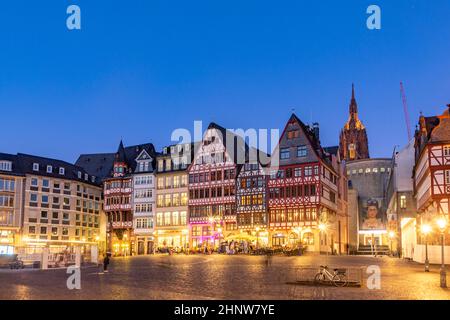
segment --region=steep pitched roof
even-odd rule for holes
[[[136,170],[137,163],[135,160],[144,149],[153,159],[153,162],[155,161],[157,154],[152,143],[143,144],[126,147],[123,146],[123,142],[121,140],[119,146],[117,153],[81,154],[75,164],[83,168],[92,175],[96,175],[104,179],[110,177],[112,173],[113,167],[115,161],[125,162],[132,172]],[[154,162],[151,166],[154,166]]]
[[[84,154],[80,155],[75,164],[85,169],[89,174],[98,176],[103,179],[109,176],[112,170],[114,161],[115,153],[100,153],[98,154]]]
[[[289,123],[293,122],[297,122],[299,125],[308,141],[317,157],[326,163],[333,171],[334,169],[329,158],[322,147],[318,138],[314,132],[313,128],[308,125],[304,124],[294,113],[292,113],[280,137],[279,144],[286,133]],[[278,143],[277,148],[280,147]]]

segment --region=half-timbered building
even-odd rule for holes
[[[245,164],[241,166],[236,179],[236,203],[237,225],[239,232],[245,232],[255,243],[256,247],[268,246],[268,234],[267,230],[268,224],[268,200],[267,183],[268,177],[265,169],[266,165],[260,161],[259,156],[261,152],[255,150],[255,159],[248,158]]]
[[[144,148],[153,160],[155,152],[152,144],[145,144],[124,148],[121,140],[118,150],[114,155],[113,166],[109,177],[104,180],[104,210],[108,216],[107,233],[108,246],[110,251],[115,255],[131,255],[135,253],[135,235],[133,231],[133,173],[135,172],[137,164],[136,160]]]
[[[335,250],[335,245],[339,237],[333,227],[336,222],[338,187],[338,173],[333,166],[330,160],[331,155],[322,149],[319,139],[319,128],[317,123],[311,127],[304,124],[296,115],[292,114],[283,131],[278,145],[274,154],[279,154],[279,167],[272,168],[268,182],[269,198],[269,217],[270,239],[272,246],[295,246],[301,244],[311,251],[330,251]],[[319,225],[327,230],[320,232]]]
[[[449,220],[450,186],[450,104],[442,115],[427,117],[421,115],[419,121],[419,126],[415,134],[415,155],[414,178],[414,195],[416,199],[418,215],[418,221],[419,226],[416,230],[420,230],[420,225],[425,224],[432,226],[434,231],[432,235],[428,236],[428,241],[432,244],[439,245],[439,233],[436,223],[438,219],[443,218]],[[446,245],[450,246],[450,237],[446,237],[447,241]],[[423,240],[419,233],[419,242]],[[449,252],[449,248],[447,248],[447,255]]]
[[[189,217],[192,247],[196,248],[204,246],[211,247],[217,247],[221,241],[232,237],[237,232],[236,213],[236,175],[239,163],[243,164],[245,160],[239,161],[240,157],[245,158],[244,144],[236,135],[215,123],[211,123],[204,134],[201,143],[196,146],[194,158],[188,170],[189,174]]]

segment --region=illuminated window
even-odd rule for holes
[[[405,195],[401,195],[400,198],[400,208],[402,209],[406,209],[406,197]]]

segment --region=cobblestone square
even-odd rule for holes
[[[430,273],[424,273],[422,265],[399,259],[387,257],[343,256],[331,256],[273,257],[270,265],[266,265],[266,258],[261,256],[236,256],[214,255],[170,256],[159,255],[155,256],[142,256],[112,259],[109,274],[99,274],[99,268],[94,267],[82,268],[81,275],[81,290],[68,290],[66,284],[68,276],[65,269],[53,270],[24,270],[18,271],[0,270],[0,282],[2,287],[0,299],[149,299],[250,299],[254,300],[275,299],[289,300],[304,299],[364,299],[373,300],[396,299],[450,299],[450,290],[439,288],[439,266],[433,265]],[[379,266],[381,271],[381,290],[369,290],[365,284],[360,288],[345,288],[290,285],[286,282],[294,281],[299,267],[316,266],[326,264],[332,267],[366,268],[372,265]]]

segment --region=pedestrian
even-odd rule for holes
[[[110,262],[110,257],[109,259],[110,254],[108,253],[107,252],[103,260],[103,270],[106,274],[108,271],[107,269]]]

